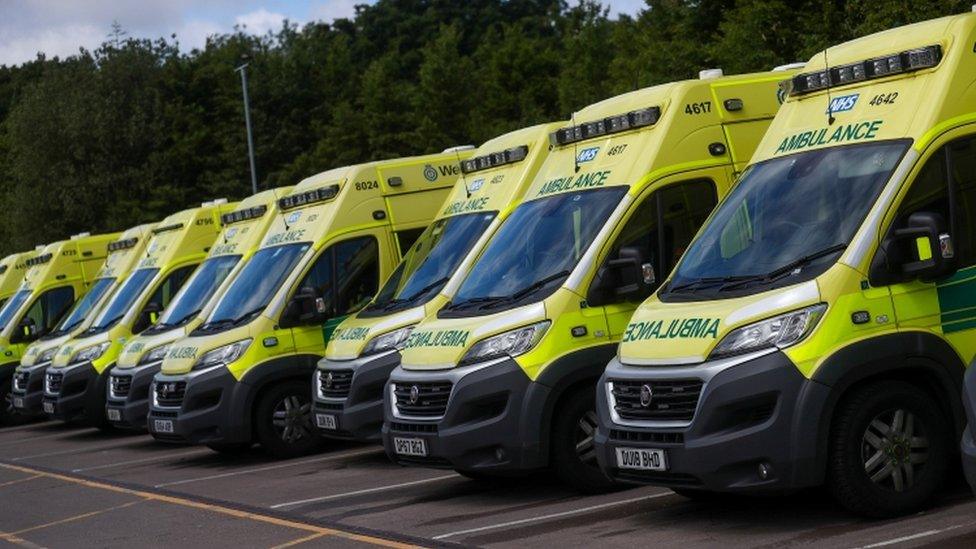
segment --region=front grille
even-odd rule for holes
[[[55,395],[60,393],[62,386],[64,375],[62,372],[49,372],[46,373],[45,382],[45,390],[47,393]]]
[[[155,401],[158,406],[167,407],[180,407],[185,397],[187,383],[184,379],[177,381],[159,381],[154,384],[154,391]]]
[[[623,442],[635,442],[661,444],[681,444],[685,441],[683,433],[677,432],[653,432],[631,431],[611,429],[609,434],[609,438],[614,441]]]
[[[111,396],[117,398],[127,398],[130,392],[132,383],[132,377],[128,375],[118,376],[113,375],[110,379],[110,388]]]
[[[431,423],[414,423],[392,422],[390,424],[390,429],[393,431],[411,433],[438,433],[438,428],[437,424]]]
[[[319,388],[319,393],[322,397],[333,398],[347,398],[350,390],[353,374],[353,370],[333,370],[321,371],[318,372]]]
[[[417,417],[439,417],[445,414],[452,387],[452,382],[442,381],[444,382],[419,382],[415,383],[403,382],[394,384],[394,396],[397,409],[401,415]]]
[[[315,409],[325,411],[341,411],[344,409],[344,405],[340,403],[324,402],[319,402],[315,404]]]
[[[615,411],[621,418],[629,420],[656,420],[689,421],[693,418],[704,382],[698,379],[686,379],[684,380],[656,380],[646,381],[624,380],[611,380]],[[650,398],[647,403],[648,389]]]
[[[28,388],[30,373],[27,371],[19,371],[15,373],[13,380],[13,390],[17,392],[26,392]]]

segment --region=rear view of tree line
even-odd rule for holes
[[[62,59],[41,57],[21,66],[0,69],[0,253],[19,251],[81,231],[109,232],[152,220],[213,197],[239,199],[250,194],[240,84],[234,69],[245,55],[250,59],[250,87],[260,188],[289,185],[324,169],[356,162],[437,151],[456,144],[478,143],[515,128],[562,118],[586,104],[639,87],[696,76],[699,68],[722,67],[727,74],[759,70],[808,58],[827,45],[898,25],[968,10],[971,0],[650,0],[636,17],[611,18],[599,3],[555,0],[381,0],[374,5],[358,7],[355,19],[284,26],[277,33],[256,37],[243,30],[211,38],[204,49],[181,53],[177,37],[155,40],[131,39],[118,28],[100,48]]]

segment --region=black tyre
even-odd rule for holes
[[[924,507],[942,486],[945,480],[953,446],[951,423],[930,395],[908,383],[887,380],[857,390],[841,403],[835,415],[829,440],[828,485],[834,498],[849,510],[864,516],[881,518],[897,516],[916,511]]]
[[[564,396],[554,413],[550,446],[551,467],[561,481],[584,493],[595,493],[609,491],[618,486],[603,474],[597,463],[594,437],[598,421],[595,408],[595,387],[590,386],[570,393]]]
[[[248,452],[251,448],[253,444],[250,441],[245,443],[221,443],[207,444],[207,447],[212,450],[223,455],[230,456],[238,456]]]
[[[114,425],[108,420],[105,407],[106,399],[108,369],[104,374],[92,377],[87,385],[85,396],[84,417],[84,422],[88,425],[96,428],[100,431],[105,433],[117,431]]]
[[[295,380],[278,383],[266,390],[257,403],[254,420],[256,439],[269,454],[276,458],[283,459],[301,456],[317,451],[323,447],[325,441],[318,433],[312,421],[311,400],[311,392],[307,382]]]
[[[12,401],[10,395],[12,389],[11,384],[12,382],[9,378],[4,380],[0,381],[0,426],[11,424],[17,415],[12,405]]]

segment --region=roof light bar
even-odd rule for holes
[[[223,225],[228,225],[262,217],[267,211],[268,207],[265,205],[260,205],[249,208],[246,208],[222,215],[221,218]]]
[[[600,136],[627,131],[636,128],[650,126],[656,123],[660,116],[660,107],[650,107],[602,119],[588,122],[578,125],[561,128],[550,134],[550,143],[554,146],[560,146]]]
[[[886,56],[868,59],[864,61],[833,67],[821,71],[799,74],[793,77],[791,95],[800,95],[825,89],[829,87],[880,78],[896,74],[906,73],[937,66],[942,57],[942,49],[940,45],[932,45],[905,51]]]
[[[528,145],[521,145],[514,147],[480,156],[467,159],[461,162],[461,171],[466,174],[500,166],[519,162],[525,159],[528,153]]]
[[[328,186],[298,194],[287,196],[278,200],[278,205],[281,210],[287,210],[306,205],[326,201],[336,197],[340,189],[337,184]]]
[[[173,224],[165,226],[155,228],[151,231],[154,235],[162,233],[181,229],[185,225],[182,223],[176,223],[178,224]]]
[[[31,258],[26,261],[26,266],[30,267],[43,264],[49,262],[53,257],[53,253],[47,253],[42,255]]]
[[[134,247],[139,241],[138,237],[131,237],[133,238],[124,239],[109,243],[107,248],[110,253],[120,250],[127,249]]]

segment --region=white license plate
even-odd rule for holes
[[[109,421],[117,422],[121,421],[121,411],[117,409],[107,409],[107,417]]]
[[[667,467],[666,454],[664,450],[656,449],[630,448],[616,448],[617,466],[622,469],[644,470],[655,471],[666,471]]]
[[[158,420],[154,420],[153,427],[154,432],[161,433],[166,433],[170,434],[174,433],[174,424],[172,420],[160,420],[156,419]]]
[[[418,438],[406,438],[394,437],[394,449],[396,454],[411,456],[426,457],[428,454],[426,443],[424,439]]]
[[[337,419],[335,415],[325,414],[316,414],[316,423],[317,427],[321,429],[334,430],[338,430],[337,423]]]
[[[55,408],[53,403],[51,402],[43,402],[43,409],[45,413],[52,414],[55,412]]]
[[[20,397],[17,397],[13,398],[13,405],[14,407],[19,409],[24,407],[24,399]]]

